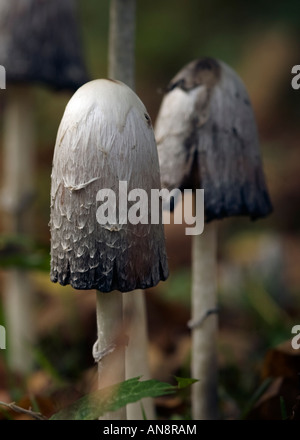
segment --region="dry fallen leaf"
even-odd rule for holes
[[[286,377],[295,378],[297,381],[297,376],[300,371],[300,350],[296,350],[292,348],[290,340],[283,343],[272,349],[267,352],[263,363],[262,370],[262,378],[273,377]]]

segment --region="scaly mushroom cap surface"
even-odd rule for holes
[[[160,108],[155,127],[155,133],[158,149],[162,182],[162,186],[171,189],[175,188],[184,189],[204,189],[206,221],[239,215],[247,215],[252,219],[266,216],[271,212],[272,208],[265,180],[260,153],[258,135],[254,115],[245,86],[235,72],[226,64],[211,58],[204,58],[193,61],[184,67],[171,81]]]
[[[66,89],[75,90],[89,80],[85,67],[79,34],[74,0],[0,0],[0,64],[6,68],[7,82],[41,82],[57,89]]]
[[[54,154],[51,181],[51,280],[63,285],[70,284],[77,289],[97,289],[103,292],[114,290],[125,291],[148,288],[167,278],[168,272],[163,226],[160,218],[159,224],[151,224],[149,219],[148,224],[99,224],[96,217],[97,208],[101,205],[96,200],[98,190],[108,188],[116,193],[116,210],[119,205],[119,181],[127,181],[128,193],[133,189],[143,189],[150,196],[151,189],[160,189],[160,177],[157,150],[151,122],[144,105],[132,90],[121,82],[110,80],[95,80],[84,85],[73,95],[66,108],[58,131]]]

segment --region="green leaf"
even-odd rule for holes
[[[245,419],[248,414],[254,406],[255,404],[264,393],[269,387],[273,380],[273,378],[266,378],[254,393],[241,415],[240,419]]]
[[[140,402],[141,408],[143,419],[145,421],[147,420],[147,416],[145,410],[145,409],[142,402]]]
[[[50,261],[49,249],[31,240],[27,237],[18,233],[17,235],[0,235],[0,267],[7,268],[11,268],[11,267],[23,269],[45,270],[49,271]]]
[[[284,396],[280,396],[280,404],[281,414],[282,420],[286,420],[288,419],[286,406],[285,401],[283,397]]]
[[[199,381],[197,380],[199,379],[187,378],[183,378],[175,376],[175,378],[178,384],[178,388],[181,389],[185,388]]]
[[[166,383],[155,380],[150,380],[140,381],[140,377],[136,377],[110,387],[107,387],[85,396],[52,416],[49,420],[95,420],[107,412],[115,411],[128,404],[133,403],[145,397],[156,397],[173,393],[177,390],[177,387]]]

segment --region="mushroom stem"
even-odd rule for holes
[[[150,377],[148,358],[148,344],[147,323],[145,297],[145,292],[141,290],[136,290],[131,292],[126,293],[123,298],[125,319],[129,317],[129,338],[128,345],[126,349],[126,359],[125,366],[127,378],[142,376],[143,380],[151,378]],[[143,409],[148,420],[155,420],[155,415],[154,406],[152,398],[147,398],[139,402],[127,405],[127,416],[128,420],[143,420]]]
[[[109,46],[109,77],[123,82],[134,90],[135,84],[135,30],[136,0],[111,0],[110,13]],[[124,300],[125,308],[133,310],[132,321],[129,326],[129,344],[126,350],[126,379],[143,375],[144,380],[150,378],[149,367],[148,365],[146,309],[144,295],[139,291],[133,291],[125,294]],[[140,402],[128,405],[127,419],[132,420],[143,419]],[[154,419],[154,410],[153,399],[146,399],[143,403],[148,419]]]
[[[194,420],[214,420],[218,418],[217,375],[217,323],[218,321],[216,311],[217,304],[216,271],[216,225],[213,223],[205,225],[205,229],[201,235],[194,235],[192,242],[192,322],[189,324],[192,329],[192,377],[200,380],[192,386],[192,415]]]
[[[115,79],[119,80],[127,84],[130,88],[134,89],[135,54],[135,20],[136,0],[111,0],[110,13],[109,46],[109,77]]]
[[[32,371],[33,363],[33,354],[32,349],[35,340],[34,321],[32,317],[32,313],[34,305],[31,281],[26,271],[19,269],[10,269],[5,278],[4,288],[5,292],[4,301],[4,309],[9,350],[8,351],[8,364],[11,370],[24,375]]]
[[[7,102],[4,117],[4,164],[2,197],[3,219],[3,226],[6,233],[14,235],[23,234],[28,234],[32,220],[30,206],[32,202],[33,190],[33,161],[34,127],[32,89],[22,86],[11,86],[7,92]],[[34,339],[34,333],[32,313],[33,294],[30,280],[26,271],[18,268],[8,270],[4,290],[6,294],[4,303],[9,343],[8,361],[11,368],[20,373],[27,373],[31,370],[33,363],[32,347]]]
[[[125,344],[123,322],[123,304],[122,293],[118,291],[114,291],[109,293],[103,293],[97,290],[96,295],[97,329],[98,339],[94,347],[94,357],[98,364],[98,385],[99,389],[116,384],[125,380]],[[124,407],[117,411],[105,414],[100,420],[126,420],[126,408]]]
[[[135,24],[135,0],[111,0],[110,6],[108,64],[108,74],[110,78],[120,80],[132,88],[134,88],[134,46]],[[97,293],[97,311],[98,333],[98,344],[104,345],[104,349],[107,342],[107,336],[111,335],[115,330],[117,323],[123,323],[123,306],[122,293],[116,292],[109,294],[110,299],[106,298],[106,294]],[[114,374],[120,378],[120,381],[125,379],[125,348],[119,350],[118,362]],[[122,408],[119,412],[113,414],[113,418],[121,419],[126,419],[126,408]],[[99,387],[101,387],[101,372],[104,365],[102,361],[99,365]],[[110,416],[108,413],[107,416],[106,420],[110,420]],[[101,320],[108,321],[101,324]]]

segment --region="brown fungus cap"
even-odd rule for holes
[[[155,132],[159,155],[162,182],[162,186],[171,189],[204,189],[205,209],[206,221],[232,216],[246,215],[253,219],[263,217],[273,211],[265,181],[259,147],[258,135],[253,112],[246,89],[238,75],[226,64],[211,58],[201,58],[188,64],[171,80],[160,108],[155,127]]]
[[[84,63],[78,27],[75,4],[73,0],[0,0],[0,64],[6,68],[7,82],[13,83],[34,82],[46,84],[56,89],[64,89],[75,90],[89,80]]]
[[[54,154],[51,181],[51,280],[63,285],[70,284],[77,289],[97,289],[103,292],[118,290],[124,292],[140,288],[148,288],[167,278],[168,270],[163,227],[161,216],[161,201],[159,206],[160,216],[158,224],[151,224],[149,216],[147,222],[134,224],[129,221],[120,221],[120,182],[126,182],[128,188],[127,194],[136,189],[146,192],[150,204],[151,189],[160,189],[160,177],[157,150],[151,122],[144,105],[133,91],[123,83],[104,79],[89,82],[76,91],[67,106],[58,131]],[[98,190],[113,191],[116,196],[115,205],[108,202],[107,210],[116,215],[116,222],[110,220],[105,224],[100,222],[97,213],[100,206],[106,205],[99,203]],[[128,208],[134,204],[128,202]]]

